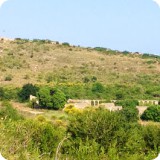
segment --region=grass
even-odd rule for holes
[[[59,119],[67,119],[68,115],[63,112],[64,111],[60,111],[46,110],[41,110],[45,112],[42,114],[42,115],[48,119],[50,120]]]
[[[51,110],[39,109],[35,109],[29,108],[28,104],[26,103],[21,103],[12,101],[11,103],[13,107],[13,108],[17,109],[18,112],[26,118],[29,119],[34,119],[40,116],[46,117],[44,118],[48,121],[52,121],[52,122],[59,119],[60,120],[67,120],[68,116],[68,115],[61,110]],[[1,107],[1,102],[0,105]]]

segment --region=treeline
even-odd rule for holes
[[[0,142],[1,144],[0,149],[2,153],[7,159],[24,160],[28,159],[47,160],[53,159],[84,160],[97,160],[101,159],[108,160],[150,160],[157,156],[160,150],[160,125],[153,125],[143,126],[137,123],[137,114],[129,117],[124,114],[124,111],[110,112],[101,108],[97,109],[89,108],[79,112],[78,110],[68,114],[67,126],[63,126],[63,122],[59,123],[55,123],[45,120],[45,118],[39,118],[32,120],[28,120],[18,114],[16,110],[14,110],[10,104],[5,102],[1,104],[0,117]]]
[[[63,92],[66,96],[66,99],[103,99],[108,101],[113,100],[135,99],[139,100],[140,99],[150,99],[155,100],[155,99],[159,100],[160,98],[160,86],[155,84],[141,85],[127,85],[121,84],[123,85],[117,84],[109,85],[105,85],[99,82],[94,82],[87,84],[83,83],[77,84],[66,84],[64,83],[51,86],[48,85],[49,88],[57,88]],[[24,100],[28,100],[29,96],[30,95],[34,95],[36,96],[37,91],[41,88],[45,87],[46,86],[27,84],[26,84],[20,88],[16,88],[5,86],[7,87],[0,87],[0,99],[3,100],[8,100],[12,99],[26,101]]]

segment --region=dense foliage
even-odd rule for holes
[[[2,153],[7,159],[20,160],[32,159],[43,160],[59,159],[80,160],[97,160],[102,159],[113,160],[150,160],[157,156],[160,150],[160,140],[159,136],[160,132],[160,125],[154,126],[142,126],[138,124],[136,120],[132,121],[126,121],[126,117],[120,111],[114,112],[110,112],[101,108],[97,109],[89,108],[84,110],[80,112],[77,110],[69,114],[68,124],[66,128],[61,121],[61,124],[59,119],[57,124],[50,121],[46,121],[43,116],[39,116],[38,118],[30,120],[21,117],[17,111],[15,111],[9,103],[2,103],[0,109],[0,149]]]
[[[138,112],[137,108],[133,107],[124,107],[120,112],[123,117],[125,118],[126,122],[137,122],[138,118],[139,120]]]
[[[160,142],[159,135],[160,131],[160,127],[153,126],[149,126],[145,127],[141,126],[135,121],[126,121],[126,118],[121,113],[117,112],[109,112],[105,110],[99,109],[94,110],[87,110],[82,113],[77,112],[70,120],[70,124],[68,127],[68,131],[71,135],[69,142],[69,146],[65,146],[64,150],[66,149],[74,158],[79,159],[101,159],[114,160],[112,159],[119,160],[143,160],[145,159],[150,160],[151,152],[156,154],[158,150],[159,152]],[[155,129],[152,131],[151,131],[153,127]]]
[[[0,87],[0,100],[10,100],[13,99],[11,100],[15,99],[13,100],[18,99],[18,93],[20,89],[18,88],[11,87],[7,86],[9,87]]]
[[[71,98],[72,99],[104,99],[108,101],[113,100],[119,100],[117,104],[122,105],[123,102],[123,106],[128,104],[133,106],[137,104],[137,101],[132,102],[134,101],[132,100],[155,99],[159,100],[160,94],[160,88],[159,83],[151,83],[146,80],[142,78],[138,85],[122,84],[104,84],[97,81],[96,82],[84,83],[58,83],[54,85],[54,89],[55,87],[59,89],[64,93],[65,93],[67,99]],[[28,100],[30,94],[35,95],[37,94],[38,88],[42,88],[39,86],[31,84],[25,84],[22,88],[12,87],[6,86],[0,87],[0,99],[4,100],[17,99],[21,99],[19,100],[24,101]],[[52,88],[52,86],[49,87]]]
[[[5,157],[7,157],[7,159],[19,160],[34,159],[38,159],[36,160],[43,159],[48,160],[55,156],[56,150],[58,143],[62,140],[65,135],[65,128],[54,125],[51,123],[46,121],[42,121],[38,119],[36,120],[28,120],[24,118],[14,109],[12,107],[8,102],[4,102],[6,103],[2,103],[2,108],[0,108],[0,144],[1,142],[0,150],[4,152]]]
[[[66,102],[66,98],[64,93],[58,89],[56,88],[42,87],[37,94],[38,95],[39,105],[40,107],[49,109],[53,109],[57,110],[63,108]]]
[[[59,84],[58,86],[67,96],[67,98],[70,98],[75,99],[73,98],[82,99],[95,99],[118,100],[125,100],[126,102],[123,102],[127,104],[127,101],[130,106],[130,102],[134,105],[138,103],[139,102],[135,99],[159,99],[160,91],[160,87],[157,83],[157,86],[149,83],[144,85],[138,84],[140,85],[130,85],[124,84],[126,85],[114,84],[107,84],[105,85],[99,82],[94,82],[96,83],[80,84]],[[128,101],[131,100],[135,100],[135,101],[134,102]]]
[[[139,100],[130,99],[126,99],[124,100],[120,100],[116,101],[116,105],[123,106],[124,108],[127,107],[133,108],[137,106],[139,104],[138,101]]]
[[[3,121],[7,122],[5,121],[12,120],[13,121],[22,120],[23,118],[17,111],[16,109],[12,108],[11,104],[8,102],[4,102],[3,101],[2,106],[0,109],[0,117]]]
[[[147,110],[144,110],[146,111],[142,114],[141,119],[145,120],[149,120],[157,122],[160,122],[160,106],[150,106],[150,108],[149,106]]]

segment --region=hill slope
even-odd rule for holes
[[[144,59],[142,55],[132,54],[128,54],[126,55],[116,51],[97,51],[96,49],[88,48],[84,48],[72,46],[72,47],[67,44],[58,44],[51,42],[47,42],[35,40],[31,41],[18,39],[16,40],[3,40],[3,38],[0,42],[0,84],[5,85],[11,84],[15,86],[20,86],[26,83],[39,83],[43,84],[49,82],[60,82],[67,83],[72,82],[76,83],[87,82],[97,80],[105,84],[114,84],[112,83],[121,84],[138,84],[142,81],[148,81],[159,84],[160,80],[160,58],[148,57]]]

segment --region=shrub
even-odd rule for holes
[[[127,55],[131,52],[127,51],[124,51],[122,53],[125,55]]]
[[[92,82],[96,82],[97,81],[97,77],[95,76],[94,75],[91,79]]]
[[[149,106],[147,110],[145,110],[145,112],[141,115],[141,119],[144,120],[149,120],[157,122],[160,122],[160,106],[150,106],[150,108]]]
[[[83,141],[80,139],[76,140],[78,141],[73,141],[72,144],[68,143],[69,144],[64,146],[67,148],[66,154],[67,153],[69,153],[70,157],[74,158],[72,159],[81,160],[98,160],[102,159],[103,160],[107,159],[108,160],[107,156],[104,153],[103,147],[102,147],[93,139],[91,140],[87,139],[84,141]],[[67,159],[68,156],[67,155],[65,159]]]
[[[42,115],[39,115],[35,118],[40,122],[46,122],[46,118]]]
[[[116,105],[119,105],[125,107],[136,107],[138,104],[138,100],[126,99],[127,100],[122,100],[116,101]]]
[[[54,159],[56,151],[58,144],[64,136],[64,129],[61,128],[63,127],[58,127],[54,126],[50,123],[46,122],[42,123],[36,120],[25,120],[16,122],[9,123],[3,127],[3,131],[0,131],[0,140],[1,144],[4,143],[0,146],[0,150],[3,150],[6,154],[8,159],[14,159],[18,160],[27,159],[42,159],[47,160]]]
[[[128,122],[137,122],[138,118],[139,118],[138,115],[138,109],[134,107],[124,107],[120,112],[123,117],[125,117],[125,120]]]
[[[160,136],[159,138],[160,132],[160,126],[150,125],[146,126],[143,128],[143,137],[145,141],[147,148],[147,150],[151,149],[157,151],[157,154],[160,150]]]
[[[75,137],[79,137],[82,139],[84,139],[88,137],[90,139],[94,139],[103,146],[104,145],[107,149],[109,146],[109,139],[115,135],[115,132],[122,124],[123,123],[119,124],[120,118],[118,114],[113,112],[110,112],[106,110],[102,109],[95,109],[97,110],[87,109],[89,110],[84,110],[82,114],[79,113],[75,114],[74,115],[68,128],[68,132],[70,132],[73,138]]]
[[[63,42],[62,45],[66,46],[70,46],[71,45],[67,42]]]
[[[87,83],[91,80],[87,77],[84,77],[83,79],[83,83]]]
[[[6,121],[10,120],[15,121],[23,119],[23,117],[18,113],[16,109],[15,110],[9,102],[3,102],[2,105],[2,107],[0,111],[0,118]]]
[[[102,93],[104,90],[104,86],[99,82],[97,82],[93,84],[92,88],[92,92],[97,93]]]
[[[74,106],[75,105],[70,104],[68,105],[64,108],[64,112],[68,114],[80,113],[81,111]]]
[[[19,88],[13,88],[8,86],[6,87],[0,87],[0,100],[8,100],[15,99],[13,100],[17,99],[17,93],[19,92]]]
[[[13,77],[12,75],[8,75],[5,77],[5,81],[11,81]]]
[[[78,151],[73,154],[73,152],[68,149],[73,155],[76,155],[76,157],[81,156],[89,156],[89,154],[87,148],[92,150],[95,146],[95,159],[98,159],[99,154],[102,153],[108,156],[107,158],[105,157],[104,159],[110,159],[108,160],[116,159],[114,160],[124,159],[128,159],[127,157],[130,155],[137,155],[141,152],[143,156],[143,152],[145,147],[145,143],[142,136],[142,130],[141,126],[136,123],[128,123],[123,115],[118,112],[110,112],[106,110],[102,109],[87,109],[89,110],[85,110],[80,114],[78,113],[73,115],[70,121],[70,123],[68,127],[68,131],[71,135],[70,145],[74,151]],[[82,145],[84,150],[81,150],[83,152],[80,152],[80,148],[82,149]],[[90,154],[90,159],[94,159],[93,158]],[[90,146],[93,145],[93,148]],[[89,147],[88,143],[90,143]]]

